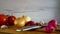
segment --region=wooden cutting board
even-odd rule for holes
[[[9,28],[5,29],[0,29],[0,34],[60,34],[60,30],[59,32],[60,28],[60,25],[58,31],[56,31],[52,33],[46,33],[45,28],[44,26],[44,28],[40,28],[35,30],[30,31],[26,31],[22,32],[21,30],[21,32],[17,32],[16,29],[18,29],[14,26],[9,26]]]

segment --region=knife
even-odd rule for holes
[[[25,31],[37,29],[38,28],[42,28],[46,26],[27,26],[27,27],[20,29],[16,29],[16,31]]]

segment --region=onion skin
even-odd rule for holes
[[[50,21],[49,22],[46,28],[46,32],[50,33],[56,31],[53,29],[57,28],[58,24],[56,20],[57,19],[54,19]]]
[[[49,21],[48,25],[51,25],[56,28],[58,25],[57,21],[58,20],[54,19],[50,21]]]
[[[26,23],[25,26],[34,26],[34,21],[30,21]]]
[[[14,22],[15,26],[19,27],[23,27],[27,24],[28,25],[29,23],[30,26],[34,25],[34,22],[30,20],[32,19],[28,16],[24,16],[24,15],[21,17],[17,18]]]
[[[15,26],[20,28],[25,26],[25,20],[22,18],[17,18],[14,22]]]
[[[50,25],[51,26],[46,26],[46,32],[48,33],[55,32],[55,31],[54,27]]]

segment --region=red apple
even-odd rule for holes
[[[14,25],[14,20],[17,18],[15,16],[12,16],[8,17],[8,24],[10,25]]]
[[[8,20],[7,16],[3,14],[0,14],[0,26],[5,25],[7,24]]]

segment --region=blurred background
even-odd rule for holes
[[[45,23],[49,23],[47,22],[50,21],[52,19],[57,19],[58,22],[60,22],[60,0],[0,0],[0,13],[3,14],[1,13],[8,15],[13,15],[17,17],[19,17],[25,15],[29,16],[33,19],[32,20],[36,22],[39,21],[43,20]]]

